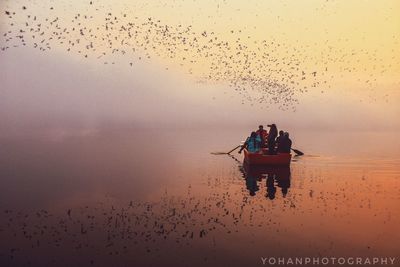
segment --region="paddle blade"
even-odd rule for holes
[[[296,155],[300,156],[304,155],[304,153],[296,149],[292,149],[296,154]]]
[[[212,152],[209,154],[216,155],[224,155],[229,153],[226,152]]]
[[[211,152],[211,154],[216,155],[222,155],[229,154],[240,147],[242,146],[240,145],[238,145],[238,146],[234,148],[228,152]]]

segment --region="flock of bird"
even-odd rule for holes
[[[193,75],[200,81],[227,84],[242,96],[243,103],[247,101],[252,104],[277,105],[283,109],[294,109],[298,99],[298,95],[313,90],[323,91],[331,86],[329,82],[335,78],[333,74],[329,72],[330,66],[341,62],[341,71],[349,73],[357,71],[357,66],[348,62],[355,62],[366,55],[374,59],[374,72],[377,72],[376,68],[385,68],[376,54],[371,54],[362,50],[342,51],[326,44],[330,52],[313,58],[307,51],[314,49],[310,45],[300,44],[295,45],[277,40],[273,37],[263,40],[258,40],[244,34],[241,29],[233,29],[223,36],[211,30],[197,31],[190,25],[169,25],[154,17],[135,17],[135,10],[128,9],[115,11],[107,8],[95,1],[89,1],[81,12],[76,12],[61,10],[51,6],[43,6],[44,12],[36,14],[30,10],[38,10],[39,3],[28,1],[33,6],[22,5],[17,9],[4,9],[2,21],[5,25],[0,45],[2,51],[22,46],[30,46],[45,51],[56,48],[80,55],[85,58],[94,58],[105,64],[115,64],[117,56],[130,59],[128,65],[133,66],[139,60],[154,58],[176,65]],[[376,80],[372,73],[365,82],[370,87]],[[315,63],[311,68],[303,64],[305,60]]]

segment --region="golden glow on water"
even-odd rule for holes
[[[66,133],[52,141],[40,135],[27,138],[9,138],[0,153],[2,178],[0,182],[1,188],[9,188],[0,195],[2,215],[0,219],[0,235],[0,249],[8,252],[10,247],[18,249],[5,255],[4,262],[22,265],[29,261],[41,265],[51,261],[59,266],[86,265],[93,261],[94,266],[161,264],[177,265],[242,266],[258,263],[261,255],[294,257],[333,256],[366,257],[371,256],[397,256],[399,235],[397,229],[400,222],[399,206],[399,157],[391,155],[385,157],[379,146],[371,146],[364,158],[358,157],[357,147],[372,140],[381,140],[382,146],[387,142],[398,147],[399,142],[384,134],[373,136],[356,134],[357,142],[352,142],[345,148],[340,149],[342,142],[334,133],[321,136],[308,146],[309,154],[294,160],[289,168],[250,168],[241,164],[242,155],[234,153],[235,159],[225,155],[217,156],[208,153],[212,148],[229,146],[238,134],[231,132],[217,132],[226,137],[223,141],[212,138],[215,134],[205,131],[163,131],[163,139],[156,139],[160,131],[141,131],[134,130],[84,133]],[[324,140],[338,140],[330,145],[323,146]],[[319,154],[312,155],[312,149],[319,150]],[[184,253],[178,256],[170,251],[177,251]]]

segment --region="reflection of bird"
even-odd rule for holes
[[[4,11],[12,25],[4,35],[6,43],[13,43],[0,48],[4,51],[10,48],[29,43],[35,48],[44,51],[51,49],[55,45],[63,47],[68,51],[80,54],[84,57],[104,58],[111,55],[134,56],[140,60],[155,57],[168,59],[185,68],[202,80],[228,83],[238,94],[242,95],[243,101],[249,101],[253,104],[277,104],[284,109],[290,108],[297,103],[297,95],[308,91],[313,88],[329,87],[328,81],[335,76],[328,74],[328,65],[339,65],[341,72],[353,72],[362,67],[360,59],[367,57],[373,64],[374,71],[364,82],[370,88],[376,80],[373,73],[377,73],[377,67],[383,73],[386,69],[376,52],[371,53],[362,49],[347,51],[333,48],[326,40],[327,51],[323,52],[320,58],[310,56],[309,51],[313,50],[313,46],[299,43],[295,45],[277,40],[273,37],[263,40],[254,40],[239,30],[229,29],[229,37],[223,37],[211,30],[195,31],[191,25],[168,25],[153,17],[141,18],[126,15],[131,12],[128,8],[115,12],[111,11],[103,12],[105,7],[90,0],[88,6],[70,19],[57,17],[52,6],[46,17],[36,14],[26,14],[31,8],[24,6],[18,15],[27,20],[21,23],[16,17],[16,12]],[[315,61],[318,72],[302,64],[306,59]],[[341,43],[349,40],[340,39]],[[353,62],[360,62],[354,66]]]
[[[61,214],[53,214],[46,210],[42,210],[35,212],[33,217],[29,212],[24,215],[16,214],[10,210],[5,211],[5,216],[0,221],[0,229],[4,227],[3,222],[7,223],[8,232],[4,233],[0,231],[0,238],[8,233],[20,235],[24,238],[19,243],[22,248],[12,249],[12,255],[17,250],[26,250],[25,246],[31,249],[44,246],[44,249],[56,249],[71,246],[77,251],[86,251],[95,247],[106,255],[112,253],[127,254],[131,248],[145,248],[148,253],[160,250],[154,245],[163,240],[171,240],[176,243],[188,244],[200,238],[207,238],[208,234],[217,229],[230,232],[234,229],[228,229],[232,219],[236,224],[238,221],[236,215],[232,214],[227,205],[231,197],[229,193],[218,194],[204,199],[195,199],[190,192],[191,188],[189,185],[187,197],[179,199],[164,197],[158,202],[150,202],[130,201],[127,206],[122,205],[117,207],[113,204],[103,204],[92,207],[86,206],[75,210],[73,218],[71,216],[71,209],[67,209],[67,218]],[[98,243],[99,238],[103,239],[105,243]],[[10,225],[8,221],[14,221],[15,225]]]
[[[87,264],[100,265],[103,259],[132,259],[132,254],[139,255],[146,253],[153,259],[162,253],[207,242],[220,238],[224,238],[228,235],[239,232],[239,239],[244,234],[254,233],[253,237],[264,241],[265,236],[276,238],[290,237],[293,230],[293,219],[299,232],[308,229],[308,216],[342,218],[339,222],[353,225],[350,219],[356,209],[371,209],[371,201],[376,195],[369,199],[367,192],[375,192],[375,183],[367,183],[368,177],[364,177],[358,188],[359,195],[355,194],[351,182],[341,179],[326,179],[315,173],[315,169],[305,170],[299,169],[304,177],[310,177],[306,180],[298,179],[299,184],[285,199],[276,194],[276,186],[286,188],[290,186],[290,169],[269,169],[253,170],[256,177],[266,178],[265,187],[260,187],[273,201],[267,201],[260,193],[251,198],[242,179],[238,179],[242,174],[235,165],[234,169],[230,169],[215,176],[207,172],[199,178],[204,186],[198,193],[193,193],[190,184],[177,195],[164,194],[150,202],[142,200],[116,202],[111,200],[91,205],[64,209],[60,212],[42,209],[21,212],[9,209],[3,210],[0,219],[0,240],[10,240],[9,249],[2,250],[2,260],[9,256],[13,261],[28,262],[33,266],[43,266],[51,256],[48,251],[65,257],[55,258],[54,266],[76,266],[67,261],[80,260],[87,260]],[[388,222],[390,216],[382,216],[382,223]],[[273,236],[274,233],[282,234],[289,231],[287,236]],[[3,249],[9,245],[0,242]],[[387,213],[374,209],[374,213]],[[318,191],[309,188],[317,185]],[[265,235],[257,235],[259,229]],[[350,207],[350,209],[341,209],[340,206]],[[241,172],[247,167],[240,166]]]

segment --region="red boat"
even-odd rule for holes
[[[254,165],[258,165],[289,166],[290,164],[292,155],[290,154],[292,153],[278,153],[273,155],[269,155],[267,149],[263,149],[261,152],[253,153],[250,152],[246,149],[244,149],[244,160],[247,164]]]

